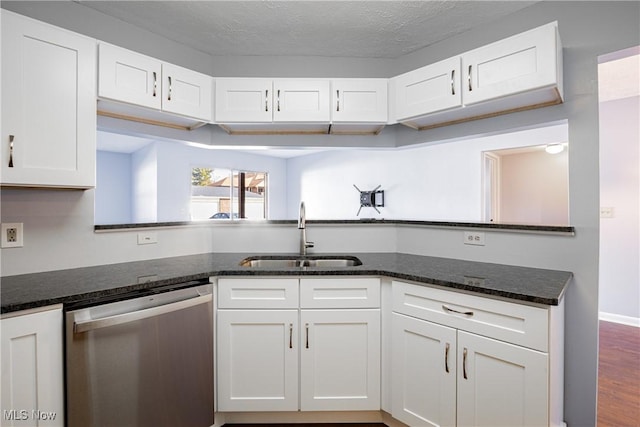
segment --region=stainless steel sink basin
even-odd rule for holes
[[[240,262],[240,266],[247,267],[285,268],[308,267],[349,267],[362,265],[362,263],[358,258],[349,256],[344,257],[326,256],[302,256],[298,257],[260,256],[246,258]]]

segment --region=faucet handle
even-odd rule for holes
[[[314,246],[314,242],[310,242],[309,241],[305,242],[305,247],[309,248],[313,248]]]

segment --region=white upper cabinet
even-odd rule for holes
[[[51,187],[66,188],[89,188],[95,186],[96,109],[96,41],[92,39],[34,20],[2,10],[2,129],[0,159],[2,163],[0,181],[3,186]]]
[[[231,134],[273,134],[300,133],[327,133],[330,120],[330,80],[296,79],[232,78],[216,78],[215,122]]]
[[[562,91],[560,75],[561,53],[559,39],[557,32],[557,23],[552,23],[462,54],[462,66],[465,74],[464,95],[464,104],[469,105],[530,91],[541,91],[532,94],[529,103],[538,104],[550,102],[555,103],[562,100]]]
[[[218,78],[216,82],[215,111],[215,120],[219,123],[270,123],[273,119],[272,109],[273,101],[272,103],[273,84],[271,79],[249,78]]]
[[[331,83],[331,133],[338,134],[357,134],[378,133],[386,124],[388,120],[388,79],[333,79]]]
[[[101,100],[98,105],[99,114],[112,116],[154,124],[167,124],[175,127],[192,128],[213,120],[213,77],[177,66],[100,41],[99,50],[99,62],[98,95]],[[146,110],[134,107],[144,107],[151,110]],[[171,114],[159,114],[158,111]]]
[[[115,100],[155,109],[161,109],[161,83],[162,63],[158,60],[102,42],[99,45],[99,90],[98,95],[102,98]]]
[[[396,114],[400,119],[405,119],[462,106],[462,92],[460,88],[460,74],[461,61],[459,56],[420,68],[393,78],[392,83],[395,89]]]
[[[181,67],[163,62],[162,69],[163,80],[162,87],[162,110],[168,112],[196,118],[210,123],[213,119],[212,109],[213,107],[213,80],[210,76]]]
[[[326,123],[330,122],[329,97],[330,84],[329,80],[285,79],[276,79],[274,83],[275,107],[274,105],[273,118],[274,122],[313,122]]]
[[[562,103],[562,49],[558,32],[557,21],[534,29],[393,78],[390,83],[395,95],[392,99],[395,107],[397,121],[416,129],[425,129],[527,109]]]

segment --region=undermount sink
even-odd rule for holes
[[[362,262],[356,257],[349,256],[345,257],[325,256],[312,256],[288,257],[266,256],[263,257],[258,256],[246,258],[240,262],[240,266],[245,267],[260,267],[283,268],[308,267],[349,267],[362,265]]]

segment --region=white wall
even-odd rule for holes
[[[127,153],[119,153],[103,151],[98,151],[96,158],[96,185],[105,197],[95,199],[95,220],[96,224],[121,224],[133,222],[132,215],[132,198],[131,155]]]
[[[600,187],[601,193],[600,206],[613,208],[613,217],[600,219],[600,290],[599,307],[602,317],[608,320],[622,321],[640,326],[640,154],[640,97],[636,96],[600,103]]]
[[[309,219],[356,219],[359,206],[359,195],[353,184],[362,190],[370,190],[380,185],[385,192],[385,204],[379,215],[373,208],[362,208],[360,218],[408,219],[479,222],[482,218],[482,151],[564,142],[568,141],[568,127],[565,123],[514,132],[395,150],[338,150],[288,159],[288,170],[289,218],[296,218],[299,201],[304,199]],[[564,176],[557,192],[565,198],[559,202],[564,207],[565,217],[561,224],[567,224],[566,212],[568,204],[567,167],[566,162],[562,168]],[[533,224],[559,224],[552,213],[539,212]],[[553,206],[546,206],[547,210],[555,210]],[[548,180],[556,179],[547,173]]]
[[[566,148],[563,152],[555,154],[547,154],[544,150],[501,156],[500,161],[500,221],[510,223],[561,225],[570,225],[568,207],[568,151]]]
[[[155,222],[158,221],[158,196],[159,192],[158,185],[158,155],[156,146],[153,144],[149,144],[132,154],[132,170],[136,173],[132,173],[133,203],[132,201],[133,209],[132,222],[137,223]]]
[[[207,167],[249,171],[267,172],[269,189],[267,193],[270,219],[281,219],[285,217],[287,196],[286,191],[286,159],[235,151],[202,148],[164,140],[153,142],[130,154],[119,154],[103,151],[98,153],[97,184],[96,207],[110,207],[106,210],[96,210],[96,224],[105,224],[191,221],[191,170],[195,167]],[[133,201],[125,199],[126,192],[133,189]],[[126,215],[130,216],[128,220],[120,221]],[[104,133],[104,138],[109,139],[108,133]],[[112,158],[121,159],[116,163]]]

